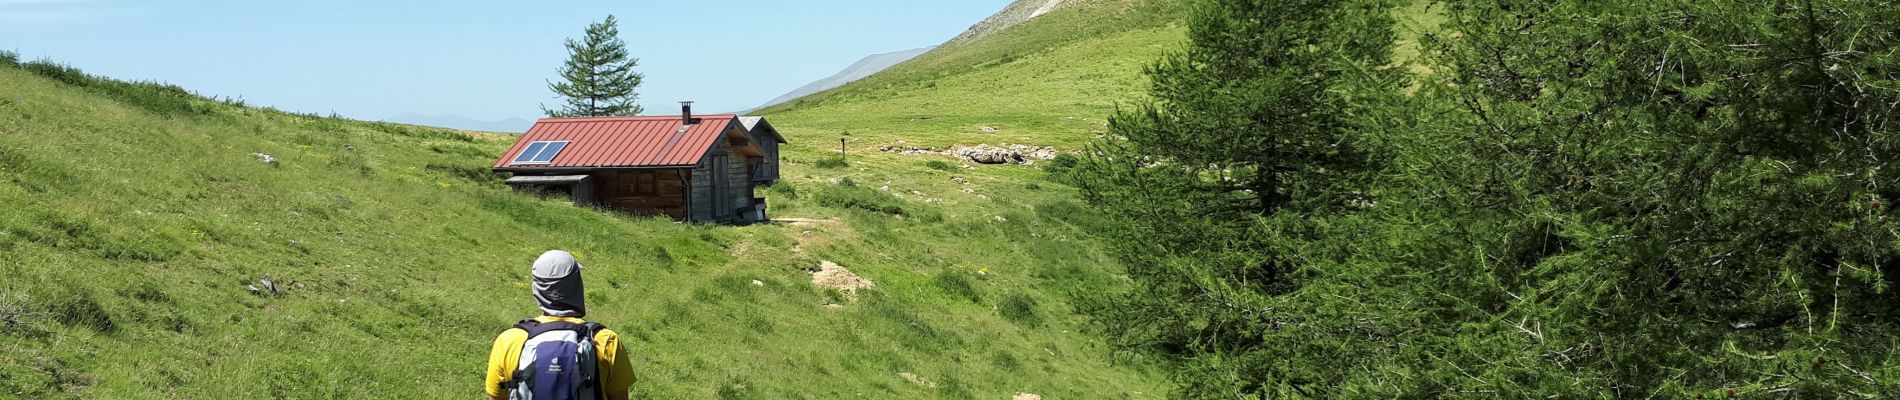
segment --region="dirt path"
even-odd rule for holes
[[[796,241],[792,249],[794,253],[804,254],[807,249],[827,244],[834,240],[843,239],[848,241],[857,237],[856,232],[841,221],[836,219],[818,219],[795,217],[774,218],[773,223],[779,223],[790,227]]]

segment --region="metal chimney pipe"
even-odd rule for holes
[[[693,101],[680,101],[682,112],[682,117],[683,123],[689,125],[698,123],[693,116],[692,109]]]

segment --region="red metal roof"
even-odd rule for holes
[[[663,116],[565,118],[548,118],[540,120],[497,160],[493,169],[554,169],[624,167],[689,166],[697,164],[706,152],[729,130],[736,119],[736,115],[694,115],[701,123],[685,126],[681,115]],[[546,164],[512,164],[513,160],[532,143],[543,141],[567,141],[567,145]]]

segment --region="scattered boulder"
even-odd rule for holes
[[[765,283],[759,280],[753,280],[750,282],[753,286],[757,287],[761,287],[765,286]]]
[[[1013,396],[1012,400],[1042,400],[1042,397],[1040,395],[1031,393],[1018,393]]]
[[[977,163],[995,165],[1020,163],[1025,160],[1024,155],[1020,152],[1000,147],[994,147],[987,145],[955,149],[955,155]]]
[[[998,129],[992,126],[986,126],[981,126],[980,130],[985,133],[995,133],[999,131]]]
[[[916,374],[908,372],[900,372],[898,375],[911,383],[928,388],[935,388],[938,386],[933,382]]]
[[[1010,144],[996,146],[985,144],[970,146],[958,146],[947,149],[942,149],[905,145],[901,140],[898,144],[881,146],[880,151],[905,155],[940,155],[958,158],[981,164],[1031,164],[1035,161],[1052,159],[1061,153],[1053,147]],[[961,166],[967,169],[973,168],[968,165]]]
[[[859,290],[874,287],[874,283],[853,273],[842,266],[830,261],[820,261],[819,270],[812,272],[812,281],[814,285],[823,288],[835,289],[854,298]]]
[[[880,147],[880,151],[891,153],[897,153],[903,155],[940,155],[945,154],[943,150],[925,147],[921,147],[905,145],[901,142],[896,145],[886,145]]]
[[[270,165],[274,167],[279,166],[278,160],[273,156],[268,154],[262,153],[253,153],[253,156],[258,158],[262,162],[266,164]]]
[[[973,162],[984,164],[1028,164],[1036,160],[1046,160],[1055,158],[1058,153],[1053,147],[1043,146],[1032,146],[1016,144],[997,146],[985,144],[973,146],[962,146],[951,149],[948,154],[958,157],[967,159]]]
[[[256,284],[246,286],[254,294],[270,297],[277,297],[280,293],[275,283],[269,275],[265,274]]]

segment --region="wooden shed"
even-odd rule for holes
[[[763,118],[754,117],[753,130],[736,115],[693,115],[688,103],[679,115],[621,117],[555,118],[541,119],[495,162],[493,170],[513,174],[506,183],[519,189],[567,196],[577,205],[596,206],[642,216],[665,216],[689,222],[747,223],[767,221],[765,201],[754,194],[757,187],[777,181],[778,145],[784,142]]]
[[[756,143],[765,154],[764,160],[779,160],[779,145],[787,143],[774,127],[762,117],[754,116],[743,116],[739,118],[741,123],[754,139]],[[779,180],[779,164],[775,162],[754,164],[753,180],[762,186],[770,186]]]

